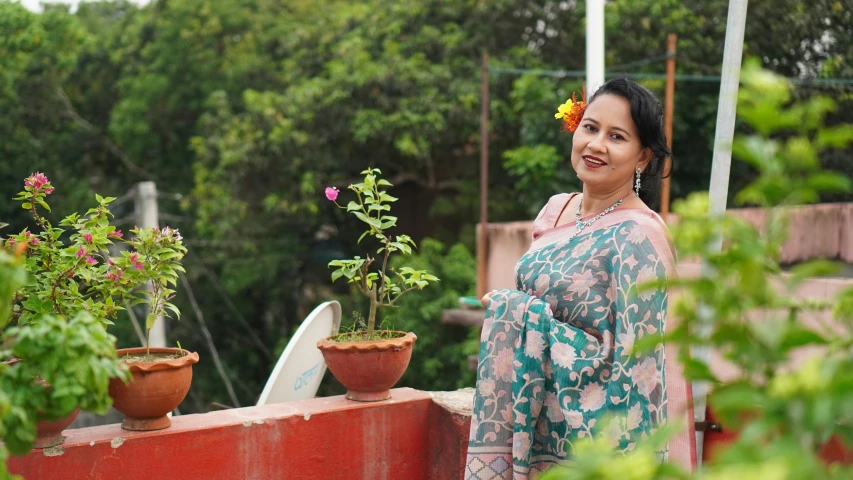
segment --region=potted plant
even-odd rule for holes
[[[391,183],[379,177],[380,170],[370,168],[362,172],[363,182],[348,186],[356,194],[356,200],[349,202],[345,208],[337,203],[338,190],[332,186],[325,190],[326,197],[340,208],[350,212],[368,227],[358,240],[359,243],[369,236],[378,241],[377,258],[367,254],[364,258],[357,256],[351,259],[331,261],[328,265],[335,268],[331,275],[333,282],[344,277],[366,297],[369,303],[369,311],[364,329],[337,334],[317,343],[331,372],[347,389],[346,398],[358,401],[380,401],[390,398],[390,390],[403,375],[411,358],[413,346],[417,338],[414,333],[376,329],[376,320],[380,309],[394,307],[399,298],[413,290],[425,288],[430,282],[435,282],[439,279],[423,270],[415,270],[409,267],[390,268],[389,261],[392,255],[409,255],[417,245],[408,235],[392,235],[387,232],[396,226],[397,218],[388,214],[390,207],[397,199],[388,194],[383,187],[392,187]]]
[[[24,230],[19,234],[0,241],[0,393],[0,478],[5,471],[6,449],[17,455],[25,454],[31,447],[42,448],[54,446],[65,440],[61,433],[75,418],[81,408],[105,414],[111,402],[107,392],[110,377],[122,377],[125,373],[116,359],[115,339],[105,331],[105,325],[83,308],[69,309],[70,303],[64,303],[61,307],[51,301],[55,293],[56,299],[66,299],[67,291],[55,282],[57,274],[50,280],[32,274],[39,261],[43,238]],[[42,202],[54,190],[45,177],[36,173],[25,180],[26,192],[39,191],[36,200]],[[66,271],[58,250],[53,250],[51,262],[57,270],[62,268],[67,278],[71,271]],[[58,238],[58,232],[48,228],[52,239]],[[32,209],[31,202],[24,202],[27,208]]]
[[[12,305],[11,321],[18,326],[37,324],[47,315],[72,318],[82,311],[106,328],[126,306],[147,302],[152,306],[145,320],[148,331],[157,318],[171,312],[179,316],[179,310],[169,302],[174,292],[169,286],[174,286],[179,271],[183,271],[180,261],[186,251],[179,233],[169,228],[131,229],[129,238],[110,224],[111,213],[108,207],[116,198],[96,196],[97,206],[88,210],[85,215],[71,214],[60,221],[60,228],[54,227],[43,213],[52,211],[46,199],[55,189],[44,174],[34,173],[25,180],[25,188],[16,198],[26,210],[30,211],[39,231],[33,233],[27,229],[6,239],[6,246],[14,248],[24,248],[24,266],[31,279],[16,292]],[[127,415],[122,427],[132,429],[149,429],[164,428],[170,424],[165,415],[179,404],[188,390],[192,364],[198,361],[197,354],[178,349],[147,349],[127,349],[115,351],[112,337],[113,355],[117,354],[129,374],[113,376],[108,388],[116,409]],[[152,411],[140,410],[137,405],[150,403],[145,394],[150,389],[140,387],[151,383],[149,372],[167,372],[180,371],[180,375],[159,374],[154,377],[168,377],[165,389],[171,392],[182,392],[181,397],[169,410],[159,413],[164,407],[160,405]],[[158,402],[165,395],[155,391],[154,397]]]
[[[150,331],[159,317],[169,316],[169,311],[179,317],[181,312],[170,301],[176,292],[168,286],[175,286],[179,271],[185,271],[179,262],[186,252],[179,231],[166,228],[136,229],[130,231],[136,236],[130,242],[134,252],[125,257],[125,270],[117,263],[114,271],[107,273],[119,286],[127,269],[147,272],[146,283],[150,281],[151,289],[147,291],[151,308],[145,320],[146,343],[144,347],[121,349],[116,353],[129,367],[132,377],[129,384],[115,378],[109,383],[115,409],[126,415],[121,425],[124,429],[142,431],[157,430],[169,427],[171,422],[167,415],[181,403],[188,393],[192,379],[192,365],[199,361],[198,353],[176,348],[151,348],[149,344]]]

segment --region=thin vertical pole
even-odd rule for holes
[[[677,35],[669,34],[668,39],[667,54],[666,83],[664,113],[664,126],[668,149],[672,152],[673,141],[672,136],[674,108],[674,98],[676,62]],[[661,202],[660,210],[663,220],[666,221],[669,212],[670,202],[670,177],[667,175],[671,173],[671,159],[667,157],[664,161],[664,170],[665,176],[662,181]]]
[[[158,226],[159,220],[157,197],[157,190],[155,182],[151,181],[141,182],[136,185],[135,206],[135,214],[138,227],[142,229]],[[163,317],[159,316],[155,322],[153,327],[150,331],[149,342],[149,347],[165,347],[167,342],[165,326]],[[150,285],[146,287],[150,291],[153,287]]]
[[[605,82],[605,11],[604,13],[605,0],[586,0],[586,87],[588,95],[592,95]]]
[[[479,299],[486,293],[487,261],[488,246],[486,225],[488,221],[488,161],[489,139],[488,135],[489,129],[489,60],[488,53],[482,53],[481,117],[480,140],[480,220],[477,227],[477,290]]]
[[[731,146],[734,134],[737,100],[742,59],[743,42],[748,0],[729,0],[720,89],[709,194],[709,215],[712,217],[724,214],[726,209],[731,161]],[[705,420],[708,388],[707,382],[693,382],[694,416],[697,422]],[[710,322],[713,317],[713,310],[708,305],[700,305],[699,316],[704,326],[699,333],[703,335],[710,335]],[[711,350],[706,346],[698,346],[693,348],[693,357],[700,362],[709,363]],[[704,432],[696,431],[698,461],[702,463]],[[704,261],[701,274],[704,278],[713,276],[713,269]],[[720,251],[722,247],[722,237],[718,236],[711,247],[712,251]]]

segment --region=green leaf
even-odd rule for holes
[[[146,329],[149,329],[148,330],[152,329],[157,319],[156,315],[152,313],[149,313],[146,318]]]
[[[22,204],[22,208],[28,210],[32,208],[32,203],[28,202]]]
[[[51,211],[51,210],[48,204],[43,200],[39,198],[36,198],[35,201],[46,210],[49,212]]]
[[[825,345],[829,342],[816,332],[797,324],[793,324],[786,331],[781,343],[780,348],[782,351],[786,351],[807,345]]]
[[[343,271],[341,270],[336,270],[332,272],[331,278],[333,282],[343,276]]]

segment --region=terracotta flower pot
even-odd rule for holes
[[[400,334],[398,338],[370,341],[340,342],[329,341],[330,337],[320,341],[317,346],[321,351],[329,369],[338,381],[347,388],[346,399],[366,402],[386,400],[391,398],[390,390],[404,374],[411,359],[413,345],[417,338],[414,333],[392,332]]]
[[[170,426],[171,422],[167,415],[181,403],[189,391],[192,379],[192,365],[199,361],[198,353],[184,350],[184,355],[179,358],[149,362],[129,363],[128,366],[132,374],[131,383],[125,384],[121,379],[110,379],[109,393],[114,402],[114,408],[125,415],[122,428],[128,430],[143,431],[160,430]],[[118,357],[145,354],[146,348],[117,349]],[[180,350],[176,348],[150,348],[150,353],[180,354]]]
[[[62,444],[66,438],[61,434],[66,428],[72,424],[79,414],[80,410],[76,408],[66,417],[52,421],[42,420],[37,422],[36,426],[37,430],[37,436],[33,446],[34,449],[48,448]],[[22,361],[16,357],[2,362],[7,365],[12,366]],[[35,382],[45,388],[49,388],[49,384],[42,380],[37,379]]]
[[[43,420],[37,422],[37,437],[32,448],[47,448],[59,445],[63,443],[66,438],[61,434],[66,428],[72,424],[80,412],[79,408],[74,410],[71,414],[61,419],[54,421],[49,421]]]

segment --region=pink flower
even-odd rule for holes
[[[109,266],[113,266],[116,264],[110,259],[109,260],[108,258],[107,263]]]
[[[73,278],[74,274],[74,273],[72,270],[70,273],[69,271],[67,278]]]
[[[584,418],[582,413],[576,410],[570,410],[566,413],[566,417],[570,426],[574,429],[577,429],[583,426],[583,422]]]
[[[94,265],[97,264],[97,260],[90,256],[87,256],[85,260],[86,263],[90,265]]]
[[[513,445],[513,457],[519,459],[527,459],[530,453],[531,443],[529,432],[518,432],[514,433],[512,441]]]
[[[591,238],[586,238],[584,241],[576,245],[573,249],[571,253],[572,257],[579,258],[589,251],[593,245],[595,241]]]
[[[639,285],[653,281],[657,279],[657,277],[652,267],[648,265],[644,265],[640,270],[637,275],[636,284]],[[655,292],[649,289],[642,292],[638,297],[644,301],[648,301],[652,297]]]
[[[75,254],[75,256],[79,258],[85,256],[87,252],[85,248],[81,246]]]
[[[541,360],[545,345],[545,340],[543,335],[541,332],[534,330],[529,330],[527,333],[524,352],[527,357],[534,358]]]
[[[129,261],[132,263],[137,263],[139,262],[138,253],[134,252],[135,253],[131,253],[129,257]]]
[[[586,385],[580,393],[580,402],[581,410],[586,411],[595,411],[600,409],[605,404],[606,398],[606,393],[603,386],[596,382],[593,382]]]
[[[636,429],[640,426],[642,419],[642,415],[641,408],[639,402],[633,405],[629,410],[626,422],[627,422],[627,428],[630,430]]]
[[[534,285],[535,293],[536,297],[541,298],[544,294],[546,290],[550,287],[551,280],[549,274],[541,274],[537,276]]]
[[[16,240],[12,238],[10,238],[9,240],[8,238],[7,245],[10,247],[14,247],[16,244]]]
[[[105,275],[105,279],[117,281],[121,279],[123,275],[123,273],[120,269],[116,269],[115,272],[110,272]]]
[[[574,362],[577,358],[576,350],[571,344],[560,342],[554,344],[551,349],[551,355],[553,362],[557,365],[566,369],[572,369]]]
[[[547,392],[545,396],[544,404],[546,408],[546,414],[548,418],[551,422],[562,422],[565,418],[562,410],[560,406],[558,396],[551,392]]]
[[[512,381],[514,370],[513,366],[514,356],[513,348],[508,347],[501,350],[493,360],[492,367],[494,378],[506,381]]]
[[[92,234],[90,233],[86,233],[81,236],[86,240],[87,243],[91,243],[93,238]]]
[[[585,270],[580,273],[572,274],[570,279],[571,283],[568,289],[570,293],[575,293],[579,295],[582,295],[589,291],[589,289],[597,283],[597,281],[593,274],[592,270]]]
[[[331,201],[335,201],[340,193],[336,187],[327,187],[325,190],[325,195],[327,199]]]
[[[495,381],[487,378],[480,381],[477,385],[480,395],[484,397],[488,397],[494,394],[495,388]]]
[[[113,238],[123,238],[123,234],[120,230],[116,230],[114,231],[109,233],[108,236],[108,237]]]
[[[643,242],[646,237],[644,231],[640,227],[635,225],[626,236],[626,240],[634,244],[638,244]]]
[[[43,173],[37,172],[27,177],[24,182],[25,187],[31,187],[35,191],[41,190],[44,194],[48,195],[52,193],[54,189],[51,185],[47,177]]]
[[[607,444],[612,448],[618,447],[619,441],[623,435],[622,422],[620,418],[612,418],[608,426],[603,429],[602,434]]]
[[[35,173],[31,174],[32,175],[24,180],[25,187],[32,187],[36,189],[40,189],[45,185],[49,183],[49,181],[45,175],[39,171]]]
[[[136,262],[134,266],[135,269],[137,270],[141,270],[144,268],[144,264],[141,262]]]
[[[26,233],[25,231],[25,241],[26,241],[32,246],[37,246],[39,243],[39,238],[32,235],[31,232],[27,231]]]
[[[631,369],[632,382],[636,386],[639,393],[648,398],[659,382],[659,373],[655,357],[647,357],[645,360]]]

